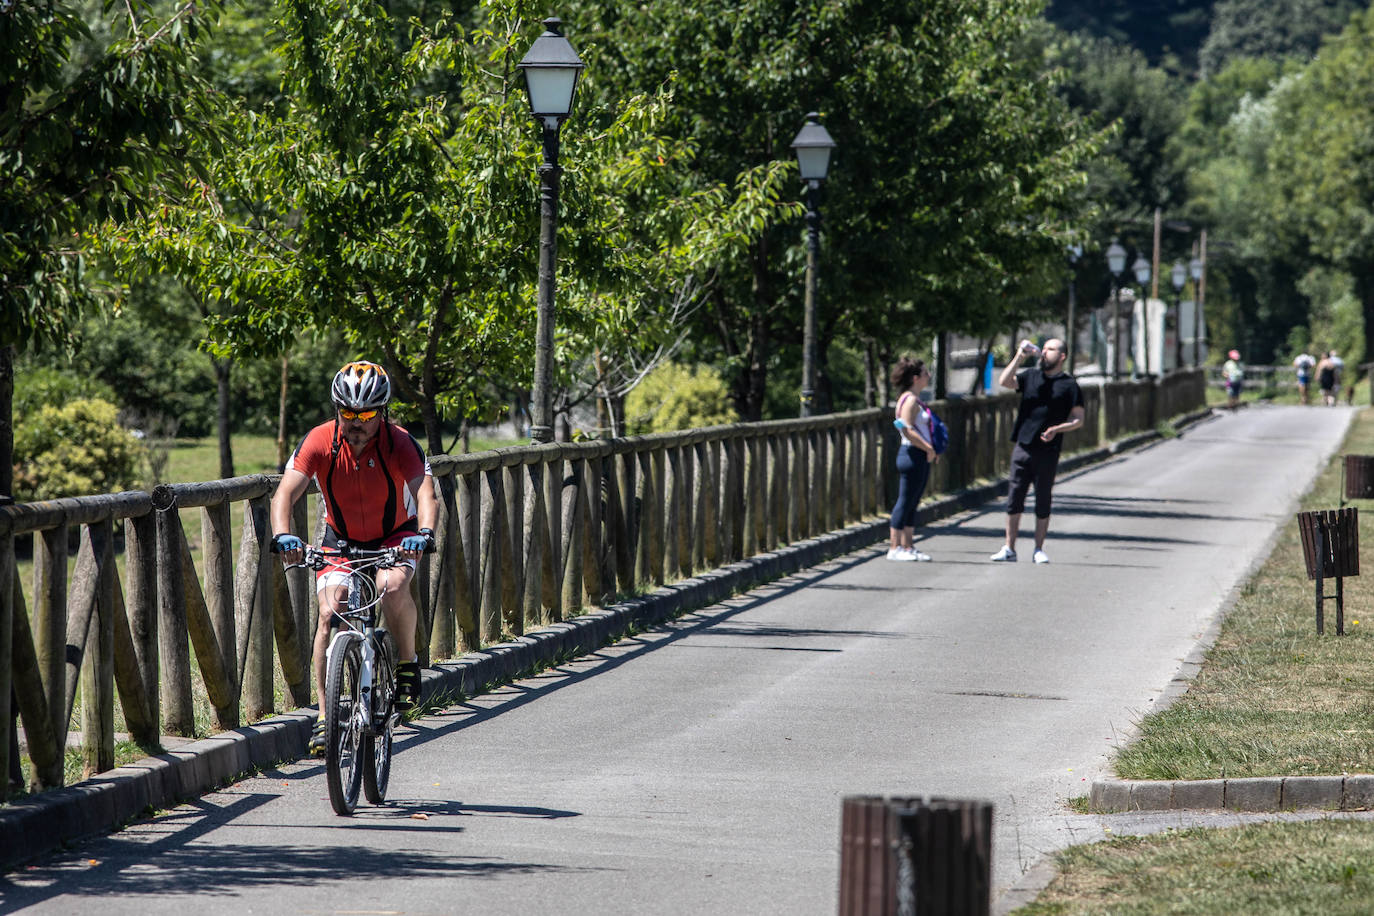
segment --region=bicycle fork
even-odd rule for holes
[[[331,639],[327,652],[326,660],[327,670],[336,651],[346,651],[346,643],[355,639],[360,642],[361,662],[358,675],[359,699],[359,708],[351,711],[351,715],[359,722],[363,734],[371,735],[375,732],[372,719],[372,696],[376,651],[372,640],[362,633],[351,628],[338,630]]]

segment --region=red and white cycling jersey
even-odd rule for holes
[[[292,453],[288,466],[314,480],[325,501],[327,522],[337,537],[359,546],[379,546],[399,531],[414,530],[417,506],[407,485],[410,480],[430,473],[429,463],[417,440],[400,425],[384,421],[374,439],[356,456],[351,447],[336,431],[336,422],[328,421],[311,430]]]

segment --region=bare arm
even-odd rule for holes
[[[1021,362],[1025,354],[1024,347],[1031,342],[1023,339],[1018,345],[1012,359],[1001,372],[998,383],[1001,388],[1013,390],[1017,390],[1016,374],[1020,367]]]
[[[434,494],[433,478],[427,474],[423,474],[411,479],[408,483],[408,487],[417,505],[417,519],[418,527],[422,529],[427,528],[433,530],[437,519],[437,501]]]
[[[1048,427],[1040,436],[1041,440],[1045,442],[1050,442],[1061,433],[1076,429],[1083,425],[1085,417],[1085,409],[1081,406],[1076,406],[1071,409],[1069,418],[1066,422],[1053,426]]]
[[[298,470],[286,469],[271,501],[270,515],[273,535],[291,533],[292,511],[295,503],[309,486],[309,478]]]

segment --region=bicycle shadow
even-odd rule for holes
[[[91,907],[90,899],[127,895],[137,897],[235,897],[250,887],[309,888],[338,882],[353,885],[370,880],[494,878],[502,875],[591,873],[601,869],[525,861],[517,862],[420,849],[410,842],[397,849],[381,848],[372,842],[348,845],[253,843],[202,845],[195,842],[215,830],[242,819],[279,797],[271,792],[253,792],[220,807],[200,798],[149,822],[168,830],[150,843],[145,832],[125,831],[85,843],[80,850],[55,855],[40,865],[0,876],[0,914],[12,913],[60,898],[81,898],[72,908]],[[478,805],[423,799],[399,799],[383,807],[361,808],[352,819],[337,818],[337,829],[401,829],[427,833],[462,831],[461,827],[432,823],[433,819],[473,816],[572,817],[578,813],[550,809]],[[268,825],[242,825],[258,829]],[[302,829],[299,825],[276,829]]]

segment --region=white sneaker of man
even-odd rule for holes
[[[1041,549],[1036,549],[1033,555],[1033,560],[1035,564],[1047,564],[1050,562],[1046,553]]]
[[[910,562],[918,560],[913,551],[899,547],[890,549],[887,555],[888,560],[903,562]]]
[[[1017,557],[1016,552],[1008,546],[1004,545],[999,551],[991,556],[990,560],[994,562],[1017,562]]]
[[[911,552],[915,560],[921,562],[931,562],[931,556],[913,548]]]

